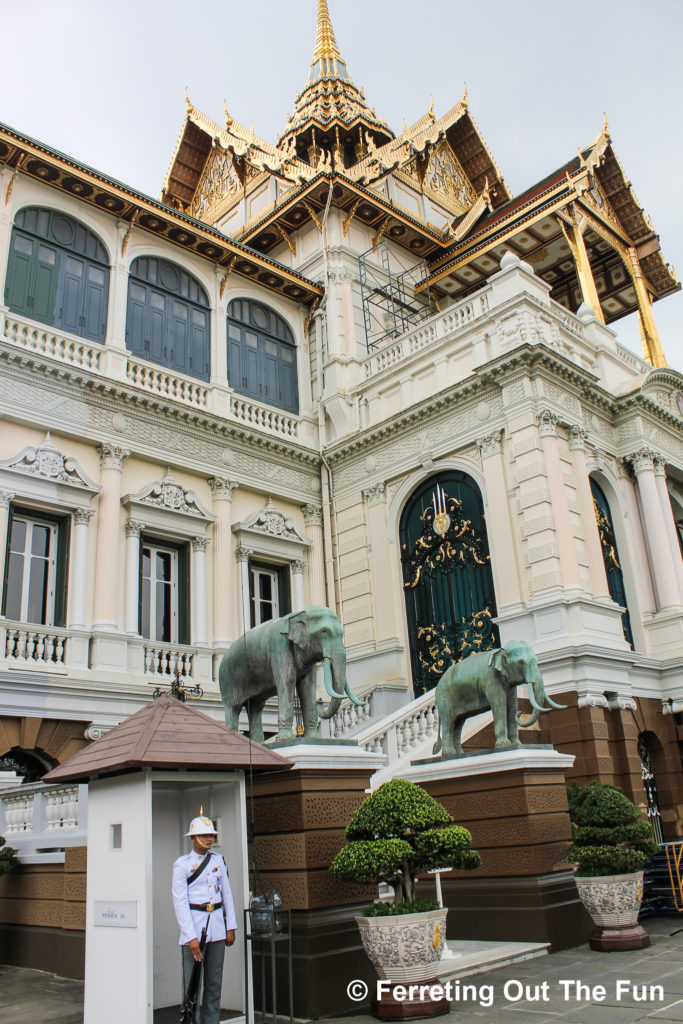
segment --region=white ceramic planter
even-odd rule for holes
[[[598,927],[611,928],[636,925],[643,892],[643,871],[633,873],[609,876],[593,877],[575,877],[578,893],[585,907]]]
[[[416,982],[433,979],[445,945],[447,908],[425,912],[393,916],[371,917],[357,916],[356,918],[365,950],[375,969],[379,978],[397,982]]]

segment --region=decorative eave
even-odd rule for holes
[[[310,545],[310,541],[291,518],[280,511],[269,496],[267,505],[246,520],[233,525],[232,530],[238,541],[239,546],[264,554],[291,560],[302,558],[306,550]]]
[[[217,230],[103,175],[99,172],[20,134],[8,126],[0,125],[0,164],[6,164],[17,173],[25,174],[117,218],[166,240],[172,245],[198,255],[223,268],[226,275],[233,272],[258,282],[266,288],[302,304],[311,304],[322,296],[324,288],[293,271],[231,239]],[[14,176],[10,181],[4,200],[8,200],[14,181]]]
[[[29,495],[39,501],[50,505],[57,503],[73,509],[86,508],[102,488],[88,477],[75,458],[63,454],[54,444],[48,431],[45,441],[41,445],[24,447],[17,455],[0,461],[0,488],[10,494]]]
[[[128,494],[122,500],[123,506],[129,509],[131,519],[137,520],[160,529],[167,528],[173,536],[180,532],[188,536],[204,536],[206,527],[215,521],[215,517],[201,502],[193,491],[184,488],[174,479],[170,467],[162,480],[155,480],[136,494]]]

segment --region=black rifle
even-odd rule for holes
[[[194,962],[189,981],[180,1012],[180,1024],[195,1024],[195,1016],[200,984],[201,973],[203,964],[203,954],[206,943],[206,937],[208,921],[202,931],[199,943],[199,949],[202,956],[202,960]]]

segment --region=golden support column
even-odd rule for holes
[[[104,443],[98,450],[102,468],[98,512],[96,569],[93,623],[95,630],[118,631],[118,596],[120,537],[120,509],[122,468],[124,460],[130,455],[130,451]]]
[[[575,425],[570,431],[569,444],[581,514],[592,592],[594,598],[609,598],[609,590],[602,549],[595,513],[594,503],[586,459],[586,450],[587,431]]]
[[[563,587],[571,589],[582,589],[574,538],[562,472],[557,435],[558,417],[549,410],[544,410],[538,415],[539,433],[543,450],[551,498]]]
[[[655,367],[664,367],[668,365],[664,355],[652,310],[652,300],[635,250],[632,246],[628,251],[628,255],[630,266],[627,266],[633,281],[638,302],[641,331],[643,339],[643,357]]]
[[[223,478],[213,477],[208,481],[211,488],[213,500],[213,510],[216,517],[214,528],[213,567],[213,647],[224,647],[236,634],[235,623],[231,622],[231,602],[233,566],[232,559],[232,492],[239,484]]]
[[[503,451],[503,431],[499,430],[486,437],[476,441],[480,453],[486,487],[487,510],[486,515],[488,543],[491,551],[491,563],[494,579],[497,607],[499,612],[504,608],[520,603],[522,599],[518,571],[516,548],[509,514],[510,502],[508,498]]]
[[[563,218],[559,219],[560,226],[570,247],[576,265],[577,275],[583,300],[593,309],[597,318],[604,324],[604,318],[587,251],[581,230],[574,213],[570,209],[569,213],[572,219],[572,224],[568,224]]]

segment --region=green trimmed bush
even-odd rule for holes
[[[367,911],[369,915],[404,913],[436,908],[436,901],[415,901],[415,886],[417,875],[436,868],[475,869],[481,865],[481,857],[471,846],[472,837],[468,830],[454,824],[452,816],[420,786],[402,779],[395,779],[385,783],[365,799],[354,815],[345,832],[346,843],[334,858],[329,870],[339,880],[359,883],[386,883],[394,888],[394,904],[376,904]]]
[[[16,855],[16,851],[10,847],[6,846],[6,842],[4,837],[0,836],[0,876],[9,872],[17,868],[20,863]]]
[[[659,850],[653,839],[652,826],[642,818],[640,812],[618,787],[598,782],[592,782],[581,788],[575,782],[568,788],[568,799],[573,835],[573,841],[566,853],[566,860],[576,865],[576,875],[582,877],[595,877],[636,872],[641,870],[652,855]]]

